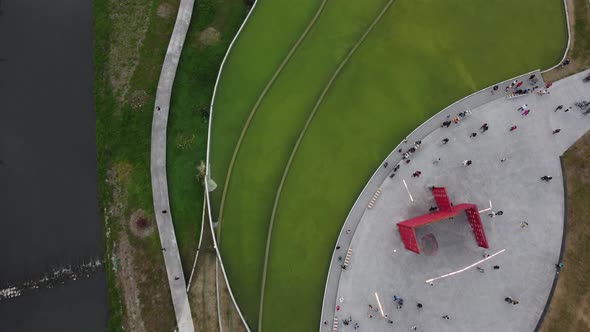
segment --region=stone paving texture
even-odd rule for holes
[[[489,89],[485,89],[450,106],[418,128],[387,157],[388,167],[380,166],[359,197],[344,225],[330,266],[323,306],[321,331],[332,331],[334,317],[338,318],[339,331],[353,331],[353,324],[344,327],[342,319],[350,317],[360,325],[359,331],[389,331],[393,329],[410,330],[413,325],[420,331],[533,331],[547,302],[560,252],[563,231],[564,201],[563,184],[559,156],[590,128],[590,116],[584,116],[575,105],[569,112],[554,112],[557,105],[572,106],[574,102],[590,98],[590,84],[581,83],[584,72],[556,82],[549,90],[552,94],[541,96],[536,94],[507,100],[502,93],[491,94]],[[404,249],[396,226],[398,222],[426,213],[430,207],[436,205],[428,187],[433,185],[446,187],[453,203],[476,203],[480,210],[488,208],[491,199],[494,211],[502,210],[505,214],[492,218],[482,212],[482,220],[490,246],[489,255],[506,248],[503,253],[481,264],[486,273],[479,273],[475,268],[434,282],[434,287],[424,281],[468,266],[482,259],[483,249],[478,246],[465,216],[426,226],[417,231],[417,239],[433,234],[439,246],[433,255],[418,255]],[[394,178],[387,177],[403,156],[396,150],[409,148],[418,140],[423,140],[420,149],[410,157],[410,164],[402,163]],[[448,128],[439,128],[448,114],[452,117],[468,108],[473,114]],[[379,294],[387,320],[374,311],[371,319],[368,304],[377,307],[375,292]],[[347,271],[342,271],[338,258],[346,255],[349,247],[353,252]],[[368,210],[366,205],[379,187],[382,191],[373,208]],[[404,307],[398,310],[393,301],[393,294],[404,298]],[[531,113],[525,116],[516,109],[526,102]],[[503,300],[507,295],[521,302],[517,305],[510,305]],[[554,178],[550,183],[539,180],[544,174]],[[468,167],[461,166],[461,161],[470,159],[474,163]],[[479,129],[485,122],[491,128],[483,134]],[[406,181],[414,200],[410,199],[402,180]],[[419,179],[411,176],[416,170],[423,172]],[[440,144],[443,138],[451,139],[447,145]],[[561,133],[553,135],[552,130],[561,128]],[[514,132],[508,131],[513,124],[518,127]],[[473,131],[479,134],[473,138],[468,137]],[[528,222],[529,226],[521,228],[522,221]],[[419,301],[424,307],[419,310],[416,306]],[[450,316],[450,320],[441,319],[445,314]],[[499,91],[507,85],[502,82]],[[499,270],[491,269],[497,263]]]
[[[177,323],[178,331],[185,332],[194,332],[194,328],[186,288],[186,284],[175,235],[170,208],[168,190],[166,170],[166,146],[168,114],[172,88],[185,37],[188,30],[193,10],[194,0],[181,0],[176,21],[164,61],[157,90],[152,126],[151,153],[151,174],[154,208],[160,239],[163,250],[163,254]]]

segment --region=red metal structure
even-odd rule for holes
[[[454,217],[464,211],[466,214],[474,232],[478,246],[485,248],[489,248],[485,233],[476,204],[460,204],[455,206],[451,204],[450,200],[444,187],[433,187],[432,191],[438,207],[438,211],[410,219],[397,224],[399,232],[406,249],[414,252],[420,254],[420,250],[418,242],[416,238],[415,229],[422,226]]]

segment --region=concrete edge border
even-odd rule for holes
[[[567,40],[566,47],[564,51],[564,54],[561,60],[555,65],[549,68],[542,71],[540,72],[543,74],[552,70],[560,66],[566,58],[571,44],[571,35],[570,20],[568,12],[568,9],[567,0],[563,0],[565,17],[566,17],[566,22]]]
[[[211,131],[211,127],[213,111],[213,107],[218,86],[224,66],[228,56],[232,50],[235,43],[244,27],[247,23],[257,4],[258,4],[258,0],[256,0],[230,43],[221,63],[213,90],[210,111],[210,117],[207,134],[206,169],[206,174],[205,179],[211,178],[210,177],[210,153]],[[215,235],[215,230],[213,226],[212,213],[211,213],[208,181],[205,180],[205,194],[208,212],[208,219],[210,226],[216,254],[219,265],[221,265],[223,274],[232,302],[238,313],[247,331],[251,331],[236,301],[230,286],[217,245],[217,241]],[[219,292],[218,288],[219,286],[216,281],[217,294]]]
[[[323,0],[313,17],[281,63],[258,97],[249,114],[243,126],[242,130],[234,148],[225,178],[220,205],[217,229],[219,237],[220,236],[226,197],[233,172],[233,167],[241,147],[241,144],[249,128],[250,124],[267,93],[274,84],[274,83],[297,50],[311,29],[315,24],[320,16],[328,0]],[[212,121],[213,102],[212,104],[210,122],[210,124]]]
[[[563,228],[562,241],[559,258],[559,262],[562,262],[564,253],[566,240],[568,219],[568,199],[567,180],[565,168],[565,164],[563,154],[560,158],[560,162],[562,173],[563,180],[564,198],[564,223]],[[537,332],[541,330],[542,324],[549,309],[557,284],[559,278],[559,274],[560,273],[556,272],[554,278],[552,286],[545,306],[534,331]]]
[[[397,145],[386,157],[379,165],[360,192],[352,206],[345,220],[342,225],[341,230],[334,245],[330,261],[330,265],[327,267],[328,271],[325,286],[319,325],[319,331],[321,331],[324,319],[323,314],[323,310],[325,306],[326,296],[328,289],[328,282],[330,278],[332,262],[336,256],[336,247],[345,231],[347,224],[352,213],[357,207],[362,197],[363,192],[365,192],[369,185],[373,180],[381,168],[381,165],[393,155],[394,155],[399,148],[404,144],[405,139]],[[517,78],[535,73],[540,73],[539,69],[524,74],[518,75],[511,78],[479,90],[454,102],[432,116],[421,124],[409,134],[405,137],[408,138],[412,136],[429,122],[445,113],[447,110],[460,103],[479,93],[490,90],[493,86],[501,84],[504,82],[509,82]]]
[[[211,229],[213,242],[214,242],[214,247],[218,262],[221,267],[223,276],[231,298],[234,305],[247,331],[250,332],[251,330],[244,317],[236,301],[227,276],[219,250],[217,244],[217,240],[214,234],[214,227],[212,222],[211,213],[209,213],[209,224]],[[210,212],[210,201],[211,200],[207,199],[207,207]],[[217,282],[216,287],[216,291],[219,292],[219,285]],[[205,180],[207,191],[209,186]]]
[[[341,71],[364,41],[395,1],[396,0],[389,0],[381,10],[375,19],[371,22],[366,30],[356,42],[334,72],[322,91],[309,115],[303,128],[301,129],[300,134],[291,152],[290,156],[286,165],[274,199],[272,212],[267,233],[267,239],[265,249],[263,272],[261,286],[260,301],[258,323],[258,331],[262,331],[262,324],[266,279],[268,267],[268,262],[273,226],[284,183],[290,170],[290,167],[300,145],[316,113],[323,101],[325,96],[331,88],[333,83],[338,77]],[[321,7],[323,8],[325,0]]]
[[[196,266],[197,261],[201,246],[203,236],[203,232],[205,220],[205,211],[206,205],[205,196],[203,202],[203,207],[200,235],[198,243],[194,261],[189,279],[188,283],[187,284],[187,293],[189,292],[192,279]]]

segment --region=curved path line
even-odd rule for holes
[[[290,156],[286,165],[276,194],[268,230],[264,261],[262,283],[260,299],[259,320],[258,330],[262,332],[262,321],[264,297],[269,252],[273,226],[279,201],[284,183],[289,172],[292,162],[300,144],[309,126],[327,93],[345,65],[383,16],[396,0],[389,0],[375,19],[361,37],[351,49],[347,55],[340,64],[326,85],[313,108],[293,148]]]
[[[316,22],[323,10],[328,0],[323,0],[312,19],[291,49],[281,64],[277,69],[259,96],[255,104],[251,110],[242,130],[233,152],[228,169],[221,198],[217,229],[218,242],[220,242],[221,227],[225,201],[228,187],[230,182],[234,164],[242,142],[245,135],[249,128],[250,123],[264,98],[276,79],[280,74],[284,68]]]
[[[166,168],[166,158],[167,126],[172,88],[187,31],[189,27],[193,10],[194,0],[181,0],[175,24],[167,50],[161,72],[156,93],[155,103],[156,107],[153,114],[151,138],[151,158],[150,163],[154,210],[165,264],[178,330],[182,332],[194,332],[194,327],[186,287],[184,275],[179,253],[170,210]]]

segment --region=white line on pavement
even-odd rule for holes
[[[406,183],[405,179],[403,179],[403,182],[409,196],[412,202],[414,201],[412,196],[410,192]]]
[[[475,263],[464,268],[460,270],[443,275],[432,279],[426,280],[426,283],[431,283],[436,280],[450,276],[463,272],[485,261],[490,259],[499,254],[505,251],[507,249],[503,249],[498,252],[491,255],[479,261],[475,262]]]

